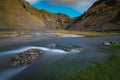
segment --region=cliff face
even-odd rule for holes
[[[86,12],[81,16],[75,19],[73,23],[65,29],[72,30],[77,30],[82,31],[80,30],[87,31],[120,31],[120,0],[98,0],[98,1],[94,3],[92,7],[89,8],[87,12]]]
[[[0,0],[0,30],[2,31],[7,30],[5,31],[18,30],[33,30],[38,31],[50,29],[62,29],[66,27],[71,20],[67,15],[60,14],[56,14],[50,13],[46,11],[42,10],[38,10],[32,7],[29,3],[24,0]]]

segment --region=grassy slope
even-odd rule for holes
[[[0,0],[0,36],[1,38],[7,36],[5,37],[9,37],[15,35],[16,35],[16,33],[24,34],[23,33],[23,31],[43,31],[56,28],[57,27],[61,29],[63,29],[61,28],[67,26],[67,23],[64,23],[62,27],[61,25],[61,21],[59,22],[57,22],[58,19],[63,20],[70,20],[70,17],[64,14],[55,14],[48,12],[44,10],[39,10],[33,7],[28,3],[23,0]],[[52,21],[47,21],[49,19]]]
[[[42,20],[37,18],[35,15],[31,14],[30,10],[29,9],[32,6],[28,5],[30,4],[28,3],[23,0],[0,0],[0,38],[11,37],[24,35],[25,33],[25,31],[32,31],[30,30],[35,31],[33,30],[37,31],[35,30],[41,31],[39,30],[44,30],[44,28],[46,25]],[[27,7],[22,6],[24,5]],[[28,11],[27,9],[28,8]]]
[[[109,61],[106,62],[101,64],[97,64],[96,66],[92,66],[86,69],[87,70],[82,70],[76,73],[74,73],[70,75],[60,79],[58,80],[120,80],[120,44],[116,45],[111,45],[109,50],[111,50],[108,52],[112,52],[112,56]]]
[[[23,5],[24,4],[26,3],[27,4],[24,0],[22,4],[22,1],[20,0],[0,0],[0,28],[12,28],[19,29],[34,30],[37,25],[37,27],[38,27],[40,28],[44,26],[45,26],[44,22],[36,17],[36,16],[33,15],[24,8]],[[36,23],[36,26],[35,25]]]
[[[77,18],[73,24],[72,23],[69,29],[72,30],[76,30],[91,31],[119,31],[120,29],[120,25],[119,27],[120,23],[120,0],[114,0],[112,1],[116,1],[118,2],[114,5],[107,5],[105,4],[105,0],[98,0],[98,1],[94,3],[92,7],[81,16]],[[103,2],[98,2],[101,1]]]
[[[14,31],[19,30],[33,30],[42,31],[47,30],[58,27],[62,29],[62,27],[66,27],[67,25],[68,24],[64,22],[63,26],[61,26],[61,20],[68,20],[68,22],[71,18],[68,16],[64,14],[56,14],[48,12],[44,10],[39,10],[35,8],[32,7],[32,5],[31,7],[29,3],[25,2],[25,0],[0,0],[0,29],[5,28],[11,28],[16,30]],[[60,22],[56,21],[59,19],[60,19]],[[51,21],[48,21],[49,20]]]

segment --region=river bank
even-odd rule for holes
[[[24,43],[33,42],[34,41],[47,39],[52,38],[56,38],[59,36],[53,35],[52,35],[45,33],[31,32],[29,33],[28,33],[25,35],[19,36],[15,36],[3,38],[0,39],[0,47],[8,46],[11,45]]]
[[[52,34],[54,34],[65,37],[71,37],[69,36],[74,37],[95,37],[108,36],[117,36],[118,35],[119,37],[120,33],[118,32],[99,32],[87,31],[89,32],[83,31],[74,31],[60,30],[49,30],[51,31],[47,31],[47,33]]]
[[[104,33],[96,32],[81,32],[67,31],[61,30],[55,31],[51,30],[53,31],[49,31],[44,33],[34,32],[30,32],[24,33],[24,36],[21,32],[21,35],[17,36],[12,36],[12,35],[8,37],[1,37],[0,40],[0,45],[1,43],[0,47],[5,46],[11,45],[14,44],[24,43],[34,41],[45,39],[53,38],[68,37],[97,37],[104,36],[102,37],[107,36],[112,36],[119,35],[119,33],[106,33],[102,32]],[[15,32],[11,32],[13,33],[17,35],[19,34]]]
[[[84,36],[75,34],[71,34],[59,33],[50,33],[50,34],[62,37],[86,37]]]
[[[85,37],[83,36],[78,35],[74,34],[70,34],[58,33],[44,33],[34,32],[28,32],[30,33],[26,33],[26,35],[16,36],[9,37],[11,36],[8,37],[0,38],[0,47],[4,47],[7,46],[20,44],[34,42],[40,40],[54,39],[58,38],[71,37]]]

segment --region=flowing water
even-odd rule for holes
[[[97,63],[101,63],[107,60],[111,56],[110,53],[107,53],[103,51],[106,47],[101,44],[105,41],[120,41],[120,36],[113,36],[109,37],[87,37],[65,38],[61,38],[41,40],[30,42],[22,44],[17,44],[9,46],[1,47],[0,50],[0,80],[56,80],[56,76],[57,78],[79,71],[80,69],[84,69],[89,66],[93,66]],[[10,58],[14,55],[15,55],[32,48],[33,49],[39,49],[43,51],[44,53],[39,59],[38,61],[29,65],[20,67],[11,67],[9,66],[10,62]],[[61,48],[50,48],[47,46],[51,44],[54,44],[62,46],[68,46],[74,48],[70,50],[68,51],[64,50]],[[82,46],[82,49],[78,49],[79,48],[81,48]],[[77,49],[76,48],[77,46]]]

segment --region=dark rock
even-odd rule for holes
[[[107,42],[103,42],[103,45],[108,46],[112,44],[120,44],[120,42],[109,42],[105,41]]]
[[[39,56],[42,56],[40,55],[44,53],[40,50],[38,49],[30,49],[28,50],[23,52],[18,55],[14,56],[11,58],[11,62],[12,66],[20,66],[29,64],[33,62],[39,58]]]
[[[117,2],[117,0],[105,0],[105,4],[109,6],[115,5]]]
[[[70,51],[77,50],[81,51],[85,49],[84,48],[80,46],[73,46],[61,45],[56,44],[52,43],[45,46],[46,47],[52,49],[60,49],[66,51]]]
[[[79,51],[83,50],[83,47],[79,46],[73,46],[61,45],[56,45],[55,49],[56,48],[57,49],[61,49],[65,51],[70,51],[77,50],[81,50]]]

